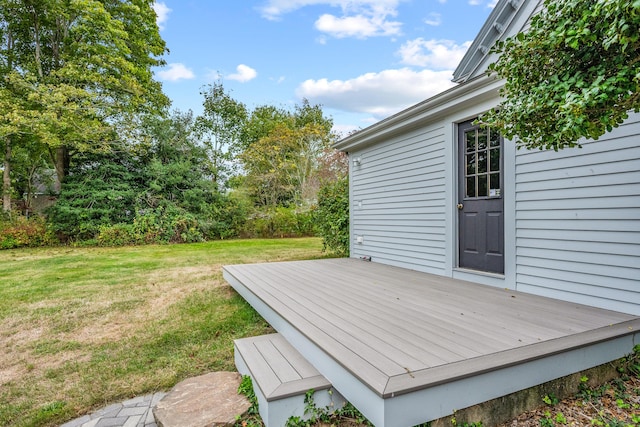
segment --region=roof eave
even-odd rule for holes
[[[504,32],[508,25],[524,2],[524,0],[502,0],[497,3],[456,69],[453,74],[453,81],[457,83],[464,82],[474,72],[476,68],[489,53],[491,48]]]
[[[483,74],[464,83],[456,86],[417,104],[340,140],[333,147],[339,150],[347,152],[352,151],[356,148],[372,144],[380,140],[418,125],[445,113],[458,105],[457,100],[483,88],[497,92],[502,83],[495,78]]]

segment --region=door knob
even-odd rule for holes
[[[458,203],[457,205],[457,209],[460,210],[462,210],[464,206],[463,205],[462,203]]]

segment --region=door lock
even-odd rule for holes
[[[460,210],[462,210],[464,206],[462,203],[458,203],[457,205],[457,209]]]

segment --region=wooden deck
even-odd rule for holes
[[[610,361],[629,353],[640,338],[640,318],[624,314],[354,259],[319,260],[226,266],[223,273],[227,281],[349,400],[377,426],[410,426],[449,414],[453,411]]]

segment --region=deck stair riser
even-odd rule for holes
[[[252,380],[254,391],[258,401],[260,414],[266,427],[279,427],[284,426],[290,417],[299,417],[307,420],[309,415],[304,413],[305,407],[305,394],[310,390],[314,390],[313,399],[318,408],[338,409],[345,404],[345,400],[337,391],[333,389],[331,383],[323,376],[294,348],[286,340],[280,333],[265,335],[241,339],[234,341],[234,354],[236,367],[242,375],[249,375]]]

